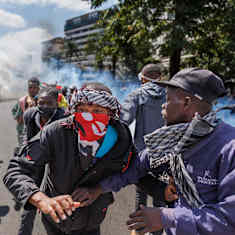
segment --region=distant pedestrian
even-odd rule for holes
[[[67,110],[69,106],[67,101],[65,97],[62,93],[59,92],[58,95],[58,101],[57,99],[58,103],[58,107],[63,109],[64,111],[68,111]]]
[[[69,104],[69,108],[71,111],[73,104],[74,106],[74,102],[76,101],[77,94],[78,92],[78,88],[75,86],[74,86],[70,89]]]
[[[121,113],[120,118],[129,125],[135,120],[134,142],[139,152],[143,150],[146,147],[144,141],[144,136],[156,130],[164,125],[164,121],[161,114],[161,107],[164,102],[165,98],[165,93],[164,88],[158,86],[156,82],[161,80],[163,71],[163,67],[160,63],[158,64],[148,64],[144,66],[138,76],[142,84],[141,87],[133,91],[124,101],[122,105]],[[145,205],[147,204],[147,192],[141,186],[143,183],[146,187],[146,182],[148,182],[150,186],[148,187],[151,189],[151,177],[150,175],[140,180],[140,182],[136,188],[136,210],[139,210],[140,204]],[[159,197],[154,196],[153,199],[153,206],[162,206],[165,204],[163,202],[159,201]],[[155,232],[152,234],[156,235],[161,234],[161,232]],[[152,190],[147,190],[149,192]]]
[[[63,96],[65,97],[67,104],[69,104],[69,90],[67,86],[64,86],[61,91]]]
[[[58,91],[58,100],[57,98],[58,107],[63,109],[63,110],[67,112],[69,104],[68,103],[66,98],[63,93],[63,89],[62,86],[60,86],[56,84],[51,84],[47,86],[54,88]]]
[[[26,110],[31,107],[36,106],[36,101],[37,95],[40,89],[40,82],[37,77],[32,77],[32,78],[28,80],[28,95],[26,95],[20,98],[17,103],[16,103],[12,109],[12,114],[14,118],[17,122],[17,126],[16,126],[18,141],[18,146],[21,146],[23,142],[23,134],[24,126],[23,119],[23,115]]]
[[[17,121],[16,127],[18,144],[16,148],[15,146],[14,152],[15,156],[17,154],[20,148],[23,144],[24,132],[24,128],[23,115],[25,111],[29,108],[36,106],[37,102],[37,95],[40,89],[40,82],[38,78],[37,77],[33,77],[28,80],[28,95],[26,95],[20,98],[14,106],[11,111],[14,119]],[[21,209],[21,205],[16,199],[14,207],[17,211]],[[15,200],[15,199],[16,198],[12,199]]]

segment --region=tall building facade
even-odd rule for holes
[[[78,64],[83,67],[93,67],[95,63],[95,56],[94,54],[86,55],[84,52],[84,48],[88,43],[91,39],[93,35],[96,35],[103,32],[103,28],[98,28],[97,29],[96,24],[99,19],[101,15],[102,11],[96,11],[89,13],[70,19],[67,20],[64,27],[65,40],[68,42],[72,42],[77,48],[79,56],[74,57],[72,58],[72,62]]]
[[[51,58],[60,59],[64,59],[64,54],[63,56],[64,50],[64,38],[60,37],[56,37],[56,38],[42,42],[42,59],[44,62],[48,62],[50,59]]]

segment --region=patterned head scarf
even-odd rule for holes
[[[109,93],[105,91],[101,91],[92,89],[85,89],[87,88],[79,90],[74,100],[73,107],[73,111],[78,104],[91,104],[89,105],[95,104],[99,105],[105,108],[109,108],[110,109],[112,113],[111,117],[114,118],[119,118],[120,110],[120,105],[116,97],[113,96]]]

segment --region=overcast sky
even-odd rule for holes
[[[67,19],[81,15],[90,11],[92,11],[88,3],[84,1],[80,0],[0,0],[0,38],[4,36],[9,33],[13,33],[26,30],[37,27],[42,28],[46,28],[53,37],[58,36],[63,36],[64,24]],[[111,6],[117,2],[116,0],[110,0],[101,8],[106,8]]]
[[[26,81],[29,77],[37,75],[40,76],[40,80],[50,83],[54,83],[57,81],[63,85],[71,86],[75,84],[78,85],[78,75],[64,69],[63,72],[71,75],[65,80],[66,84],[62,84],[60,80],[62,77],[52,69],[51,69],[41,62],[42,42],[58,36],[64,37],[64,26],[66,20],[92,11],[88,3],[81,0],[0,0],[0,87],[1,95],[5,97],[15,97],[16,94],[24,94],[26,87]],[[117,0],[110,0],[98,10],[107,8],[117,3]]]

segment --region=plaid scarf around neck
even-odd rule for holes
[[[157,130],[152,133],[145,136],[145,142],[150,158],[150,168],[156,168],[164,164],[168,164],[170,169],[176,185],[189,204],[190,205],[197,208],[203,205],[203,201],[201,199],[193,181],[186,169],[183,160],[183,153],[191,147],[198,143],[202,138],[213,132],[218,123],[215,112],[211,112],[202,118],[196,113],[194,117],[191,122],[178,124],[169,126],[165,126]]]

